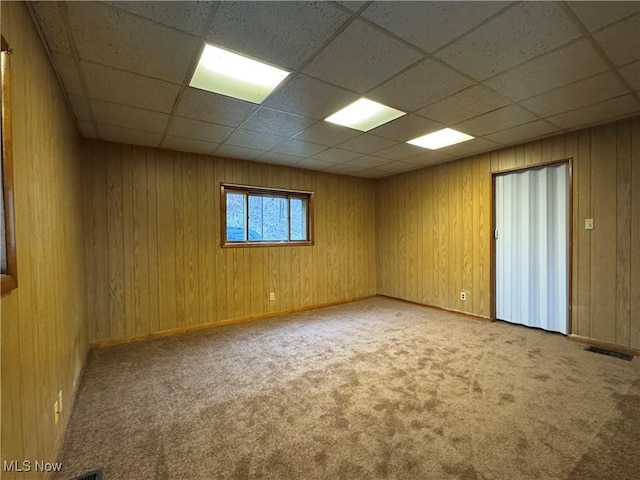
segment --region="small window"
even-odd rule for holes
[[[222,246],[227,247],[239,246],[308,245],[312,244],[311,223],[312,201],[313,193],[309,192],[266,188],[240,185],[222,184],[221,188],[222,196]]]
[[[10,95],[10,51],[4,37],[1,37],[1,65],[0,69],[1,87],[0,118],[1,118],[0,139],[1,146],[0,165],[0,236],[1,242],[0,257],[1,293],[5,294],[17,287],[17,274],[15,248],[13,205],[12,142]]]

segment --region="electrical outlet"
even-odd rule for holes
[[[466,301],[467,298],[465,297],[467,296],[466,291],[465,293],[464,291],[460,293],[460,300],[465,301]]]
[[[62,413],[63,411],[63,397],[62,390],[60,390],[59,393],[58,398],[59,408],[59,412]]]
[[[590,219],[585,219],[585,229],[588,230],[593,230],[594,228],[594,223],[592,218],[588,218]]]
[[[60,415],[59,404],[58,400],[57,399],[54,403],[54,424],[56,425],[58,424]]]
[[[269,296],[270,300],[270,301],[274,301],[275,299],[275,294],[274,292],[270,292]]]

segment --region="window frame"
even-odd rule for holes
[[[1,295],[6,295],[18,286],[17,266],[15,232],[14,199],[13,164],[13,149],[11,97],[11,78],[10,55],[11,51],[5,38],[1,35],[1,57],[2,65],[1,72],[2,78],[1,113],[2,143],[1,147],[2,163],[2,185],[4,208],[5,231],[7,266],[7,273],[1,273]]]
[[[308,191],[274,188],[246,185],[226,183],[220,183],[221,198],[220,202],[221,232],[221,247],[226,248],[251,247],[296,246],[310,246],[314,245],[313,234],[313,203],[314,193]],[[307,240],[283,240],[279,241],[257,240],[250,240],[247,231],[247,240],[237,241],[227,241],[227,208],[226,193],[240,193],[248,196],[250,195],[266,197],[287,198],[287,205],[290,210],[290,198],[302,198],[306,200],[306,220]],[[247,200],[246,212],[247,226],[247,230],[249,227],[249,218],[248,197]],[[290,217],[289,214],[287,218],[290,237],[291,229]]]

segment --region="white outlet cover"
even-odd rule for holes
[[[585,219],[585,229],[588,230],[593,230],[594,228],[594,224],[593,219],[589,218],[591,219]]]

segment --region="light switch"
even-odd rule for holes
[[[593,219],[589,218],[591,219],[585,219],[585,229],[588,230],[593,230],[594,228]]]

